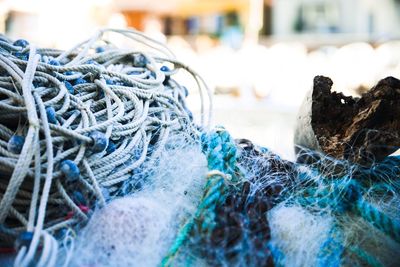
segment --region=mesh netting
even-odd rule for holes
[[[188,67],[177,61],[168,49],[138,32],[129,30],[102,30],[93,37],[68,51],[36,48],[23,40],[12,42],[4,36],[0,37],[0,181],[0,241],[2,251],[10,252],[16,266],[288,266],[398,266],[400,246],[400,158],[392,156],[366,167],[301,148],[297,163],[284,160],[269,150],[244,139],[236,140],[222,127],[208,129],[210,118],[202,102],[200,122],[195,121],[186,104],[187,89],[174,79],[178,69],[184,69],[198,86],[200,100],[206,87],[201,78]],[[119,34],[134,42],[136,49],[120,49],[106,39],[109,34]]]

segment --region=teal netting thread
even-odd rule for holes
[[[177,253],[187,240],[195,223],[200,220],[202,228],[208,232],[212,231],[215,214],[214,211],[216,206],[223,198],[226,185],[226,181],[233,182],[237,182],[237,171],[236,167],[237,151],[235,142],[226,130],[222,128],[217,128],[217,129],[207,134],[203,134],[201,138],[203,148],[203,152],[207,156],[209,172],[208,176],[208,180],[204,188],[204,194],[197,210],[193,217],[189,219],[183,227],[179,231],[176,238],[171,247],[168,253],[163,259],[160,266],[170,266]]]
[[[370,223],[375,227],[389,236],[394,240],[400,244],[400,223],[392,219],[384,213],[379,210],[366,201],[362,197],[356,202],[355,207],[357,212],[362,218]]]
[[[400,229],[399,222],[395,221],[365,200],[362,193],[362,186],[353,179],[349,181],[347,176],[341,179],[326,183],[328,179],[322,179],[326,182],[323,190],[313,187],[306,189],[303,195],[298,201],[304,206],[312,205],[316,205],[322,208],[330,207],[336,213],[340,215],[344,212],[351,212],[359,216],[379,230],[386,234],[394,240],[399,242]],[[340,229],[334,226],[331,230],[327,239],[321,247],[317,257],[317,266],[340,266],[344,254],[343,250],[348,249],[370,266],[382,266],[379,261],[374,256],[369,254],[360,248],[353,247],[347,248],[344,247]],[[313,173],[313,175],[321,175],[318,173]]]
[[[350,182],[344,189],[344,195],[342,199],[345,210],[352,211],[361,217],[376,228],[383,232],[400,244],[400,223],[392,219],[384,213],[365,200],[361,193],[361,189],[359,185],[354,182]]]
[[[350,211],[358,215],[378,229],[386,234],[394,240],[400,243],[400,223],[392,219],[384,213],[366,201],[362,195],[360,186],[357,182],[351,181],[346,183],[344,181],[338,181],[332,182],[331,186],[327,186],[324,190],[317,191],[317,189],[310,189],[306,191],[306,195],[300,199],[300,203],[304,205],[312,204],[316,204],[321,207],[331,207],[335,211],[339,213],[347,211]]]

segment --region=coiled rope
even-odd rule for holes
[[[0,185],[0,246],[10,246],[17,238],[18,252],[15,266],[28,266],[34,258],[38,258],[37,266],[54,266],[59,245],[53,235],[59,230],[87,220],[90,210],[103,205],[109,196],[117,196],[123,184],[135,178],[134,170],[140,167],[147,158],[156,157],[170,134],[178,131],[193,139],[199,133],[192,120],[192,116],[186,105],[187,89],[172,79],[179,69],[184,69],[197,83],[201,99],[201,125],[208,128],[211,118],[211,111],[206,119],[204,89],[208,95],[211,107],[211,98],[209,90],[200,76],[187,66],[176,60],[172,52],[162,44],[134,30],[105,29],[98,32],[91,38],[66,51],[51,49],[36,48],[24,40],[12,41],[1,35],[0,40],[0,172],[2,178]],[[131,49],[122,49],[115,46],[106,39],[114,34],[119,34],[134,42],[135,46]],[[42,247],[40,258],[37,254],[39,243]]]

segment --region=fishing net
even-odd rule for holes
[[[16,266],[284,266],[398,266],[400,246],[400,158],[390,156],[367,167],[345,160],[340,160],[318,152],[301,148],[298,162],[290,162],[246,139],[235,139],[221,126],[210,129],[211,102],[209,90],[200,76],[189,67],[179,62],[168,48],[134,30],[101,30],[91,38],[66,51],[37,48],[23,40],[12,41],[4,36],[0,37],[0,216],[0,247]],[[178,70],[188,74],[197,86],[201,106],[200,120],[195,119],[185,102],[189,91],[178,79]],[[108,40],[115,34],[132,42],[127,48],[118,47]]]

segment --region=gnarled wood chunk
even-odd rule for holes
[[[314,78],[314,84],[312,92],[306,99],[300,111],[295,136],[296,145],[323,152],[339,159],[346,159],[359,164],[367,166],[374,162],[380,161],[400,148],[400,80],[393,77],[388,77],[378,82],[378,84],[359,98],[347,97],[341,93],[331,92],[332,80],[326,77],[318,76]]]

